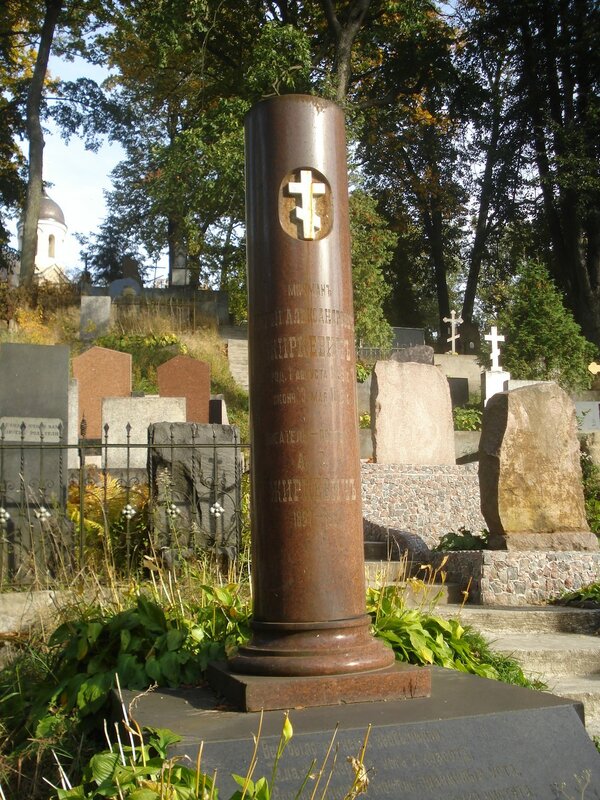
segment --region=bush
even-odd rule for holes
[[[482,411],[479,407],[471,406],[465,406],[463,407],[455,407],[453,410],[454,430],[459,431],[477,431],[481,430],[482,418]]]
[[[498,325],[506,340],[502,352],[503,367],[512,373],[513,378],[535,380],[553,380],[566,390],[588,389],[592,378],[586,367],[594,357],[597,349],[583,335],[571,312],[565,308],[560,294],[544,266],[533,261],[524,265],[517,281],[508,292],[506,305],[499,315]]]
[[[449,532],[443,536],[438,544],[433,550],[439,552],[471,550],[482,550],[488,548],[487,538],[488,532],[484,531],[479,535],[473,533],[461,526],[458,532]]]

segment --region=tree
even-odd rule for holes
[[[375,200],[361,190],[355,190],[350,197],[350,211],[351,249],[354,295],[355,334],[357,343],[363,343],[367,346],[386,348],[391,344],[392,330],[384,315],[383,304],[391,288],[386,284],[383,270],[390,262],[397,237],[391,232],[385,220],[377,211]]]
[[[45,13],[40,34],[36,60],[27,95],[26,114],[26,126],[29,148],[27,193],[23,224],[20,281],[23,285],[29,285],[33,280],[37,247],[37,227],[43,188],[43,156],[44,140],[41,122],[41,111],[43,92],[51,46],[62,5],[62,0],[45,0]]]
[[[582,335],[580,326],[576,323],[571,312],[564,306],[561,295],[544,266],[534,261],[521,265],[519,277],[507,293],[505,305],[498,318],[498,324],[506,339],[503,349],[503,365],[514,378],[536,380],[554,380],[567,390],[572,390],[589,388],[591,376],[586,368],[596,353],[596,348]]]
[[[519,100],[522,119],[527,123],[530,154],[538,176],[540,200],[543,208],[547,234],[551,245],[550,269],[569,306],[587,337],[600,345],[600,55],[597,44],[600,34],[600,8],[594,0],[527,0],[518,3],[497,1],[483,4],[488,29],[502,33],[518,76],[514,89]]]

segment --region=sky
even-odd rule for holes
[[[98,229],[106,213],[104,192],[111,189],[110,172],[122,157],[123,151],[119,144],[105,142],[97,152],[86,151],[82,141],[73,136],[67,144],[61,137],[56,127],[51,123],[45,123],[44,180],[52,185],[47,189],[49,196],[62,208],[68,230],[65,245],[65,261],[68,268],[82,269],[84,265],[80,256],[81,247],[73,234],[78,233],[88,235]],[[51,58],[49,68],[53,75],[68,80],[86,76],[100,81],[107,76],[106,70],[88,64],[80,59],[70,63]],[[13,235],[11,246],[17,247],[16,219],[11,228]],[[26,141],[23,146],[26,151]]]

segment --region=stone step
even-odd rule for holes
[[[555,677],[582,676],[600,672],[600,638],[584,634],[566,633],[543,633],[525,634],[505,634],[492,637],[487,637],[493,649],[516,658],[526,673],[533,677],[538,677],[550,684]]]
[[[569,676],[548,681],[548,690],[552,693],[562,697],[573,699],[582,702],[584,706],[586,728],[590,736],[600,736],[600,674],[579,676]]]
[[[447,616],[458,616],[463,625],[469,625],[489,638],[500,634],[521,633],[576,633],[593,635],[600,633],[600,609],[585,609],[557,606],[493,607],[467,605],[447,606],[442,613]]]
[[[407,605],[411,607],[420,607],[437,614],[437,607],[457,603],[461,596],[460,587],[456,584],[426,583],[422,581],[406,579],[406,564],[402,561],[376,560],[365,560],[365,571],[366,583],[368,587],[377,588],[387,585],[393,585],[397,586]]]
[[[249,387],[248,360],[248,344],[246,340],[231,338],[227,340],[229,365],[231,373],[235,381],[247,391]]]

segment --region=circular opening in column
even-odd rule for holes
[[[300,167],[287,174],[281,184],[279,194],[279,217],[281,226],[288,235],[295,239],[306,241],[316,241],[324,238],[330,233],[333,223],[333,204],[330,184],[322,173],[312,167]]]

